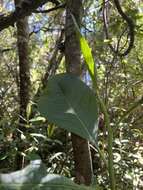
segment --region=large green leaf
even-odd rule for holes
[[[69,74],[59,74],[49,79],[47,86],[40,98],[38,104],[38,108],[42,116],[46,117],[50,122],[54,123],[60,127],[61,127],[82,137],[95,143],[96,138],[97,134],[98,124],[98,113],[96,97],[91,89],[77,77]]]
[[[41,180],[41,184],[39,184],[38,188],[37,186],[37,190],[92,190],[94,189],[90,187],[86,187],[82,185],[78,185],[73,182],[73,181],[65,177],[58,175],[54,174],[50,174],[48,175],[44,178]]]
[[[33,160],[35,161],[31,161],[31,164],[25,168],[19,171],[13,172],[9,174],[0,174],[0,190],[26,190],[31,189],[37,186],[40,182],[42,177],[43,177],[47,174],[45,166],[42,164],[41,160]]]
[[[74,182],[67,178],[59,175],[53,174],[49,174],[47,175],[46,169],[39,159],[34,161],[32,161],[30,165],[23,169],[19,171],[8,174],[0,174],[0,190],[45,190],[93,190],[93,188],[91,187],[86,187],[82,185],[78,185],[74,183]]]

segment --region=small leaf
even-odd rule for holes
[[[55,129],[55,125],[51,124],[49,126],[48,124],[47,131],[48,137],[52,137],[53,134]]]
[[[26,114],[27,118],[26,118],[28,121],[31,114],[31,110],[32,106],[31,102],[29,102],[26,109]]]
[[[30,133],[30,136],[35,137],[37,137],[42,138],[46,140],[47,138],[47,137],[41,134],[37,133]]]
[[[0,157],[0,161],[4,160],[9,156],[7,155],[1,155]]]
[[[26,136],[23,134],[20,135],[22,140],[26,140]]]
[[[36,122],[40,122],[39,121],[45,122],[47,120],[43,117],[40,116],[33,118],[28,121],[30,122],[34,122],[32,123]]]
[[[82,137],[90,141],[95,142],[96,136],[97,138],[98,120],[98,114],[97,103],[96,98],[92,90],[84,83],[78,78],[72,75],[68,74],[59,74],[49,79],[47,86],[40,98],[38,102],[38,108],[41,114],[46,118],[47,118],[50,123],[53,123],[60,127],[61,127]]]

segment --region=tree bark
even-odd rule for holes
[[[20,105],[20,124],[21,124],[25,123],[24,119],[26,119],[26,109],[29,102],[30,92],[30,77],[29,60],[28,43],[29,38],[28,25],[28,19],[27,17],[17,22],[17,40],[19,59],[19,87]]]
[[[29,56],[28,44],[29,38],[28,19],[26,16],[25,18],[18,21],[17,24],[17,44],[19,60],[19,112],[20,116],[19,121],[19,129],[23,132],[27,131],[25,130],[27,129],[23,126],[26,124],[27,115],[26,111],[30,96],[30,75]],[[21,169],[23,160],[22,156],[18,155],[16,157],[16,167],[17,169]],[[21,144],[23,144],[22,142],[18,144],[18,151],[24,151],[24,146]],[[19,4],[20,0],[15,0],[15,5]]]
[[[71,12],[73,14],[79,26],[80,26],[81,15],[82,7],[82,0],[67,0],[66,14],[65,35],[65,51],[66,69],[68,73],[71,73],[77,75],[75,76],[80,76],[81,72],[80,65],[81,62],[80,57],[81,57],[80,52],[80,46],[79,41],[77,38],[74,24],[71,16]],[[76,135],[72,134],[72,140],[73,150],[75,165],[75,181],[79,184],[84,183],[85,185],[89,185],[91,184],[92,176],[92,163],[90,151],[88,141]]]

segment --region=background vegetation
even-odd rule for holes
[[[1,2],[0,9],[0,70],[0,173],[7,173],[24,167],[32,160],[40,157],[45,164],[49,173],[61,174],[67,177],[71,178],[75,177],[73,150],[70,133],[60,128],[56,125],[43,118],[40,114],[36,104],[42,91],[45,87],[50,76],[61,73],[66,72],[64,45],[65,37],[66,1],[49,1],[41,6],[35,4],[35,8],[31,10],[32,14],[24,19],[17,21],[17,24],[8,24],[9,27],[3,26],[4,18],[8,17],[10,13],[21,8],[20,1],[13,2],[13,1],[6,0]],[[98,85],[99,94],[107,108],[110,119],[110,125],[113,130],[113,158],[116,180],[116,188],[119,189],[139,190],[143,189],[143,95],[142,97],[143,87],[143,6],[142,1],[129,0],[120,2],[122,9],[126,14],[130,20],[131,25],[126,21],[117,9],[113,1],[100,1],[82,0],[81,27],[81,33],[87,40],[92,50],[92,54],[97,67]],[[90,147],[92,157],[94,178],[97,184],[104,189],[109,189],[109,181],[107,175],[107,169],[96,147],[91,142]],[[98,146],[104,155],[106,160],[108,160],[108,136],[104,114],[99,109],[99,128],[97,142]],[[84,56],[81,56],[82,79],[86,84],[92,88],[92,82],[85,64]],[[124,53],[130,47],[129,51],[125,56]],[[131,33],[133,29],[134,34]]]

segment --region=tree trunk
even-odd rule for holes
[[[28,47],[28,41],[29,37],[28,30],[28,23],[27,18],[23,18],[25,19],[19,21],[17,24],[18,49],[19,59],[19,78],[20,76],[19,86],[20,104],[20,124],[21,124],[25,123],[24,119],[26,119],[26,109],[29,102],[30,82],[30,77],[29,64]]]
[[[23,126],[26,124],[27,115],[26,111],[29,100],[30,94],[29,96],[30,90],[30,76],[29,59],[28,44],[29,38],[28,19],[26,16],[25,18],[18,21],[17,24],[17,42],[19,61],[19,97],[20,101],[19,106],[19,112],[20,116],[19,123],[19,129],[23,132],[27,129]],[[17,156],[16,160],[16,168],[19,169],[22,167],[22,160],[23,160],[22,156]],[[21,142],[18,146],[19,151],[24,151],[24,147]],[[15,0],[15,5],[19,4],[20,2],[20,0]]]
[[[80,76],[81,72],[80,65],[81,62],[80,57],[81,57],[80,52],[80,46],[79,41],[76,36],[76,33],[73,21],[72,20],[71,13],[73,14],[79,26],[80,26],[80,21],[82,6],[82,0],[67,0],[66,15],[65,34],[65,52],[66,68],[67,72]],[[74,157],[75,165],[75,177],[76,177],[75,181],[80,184],[83,183],[86,185],[90,185],[91,184],[92,176],[92,164],[91,155],[90,153],[88,141],[76,135],[72,134],[72,141]]]

